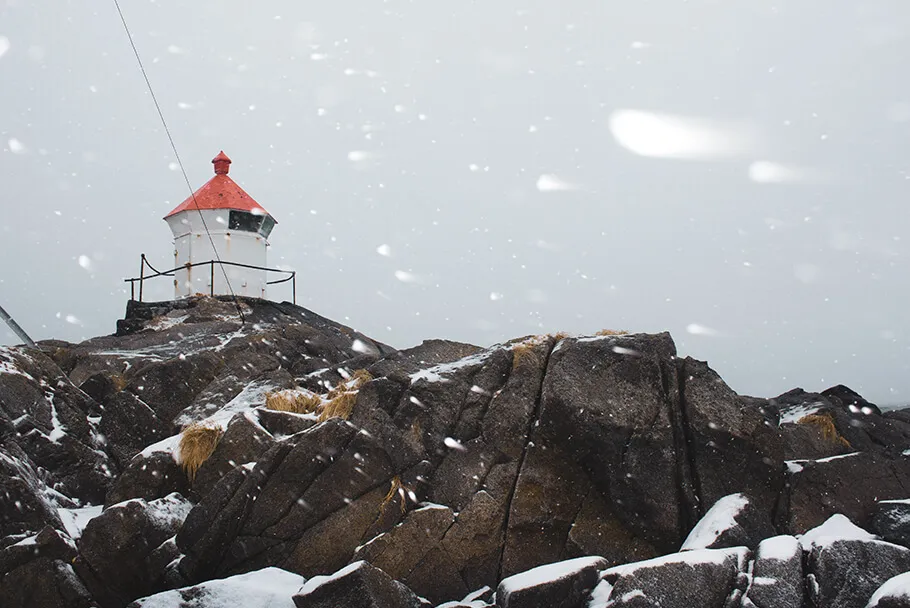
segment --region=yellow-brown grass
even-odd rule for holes
[[[534,340],[530,340],[516,344],[512,347],[513,359],[513,371],[525,362],[536,363],[539,359],[535,349],[540,343]]]
[[[315,412],[322,403],[321,397],[312,393],[304,393],[292,391],[280,391],[267,393],[266,398],[266,407],[272,410],[289,412],[303,414]]]
[[[815,426],[819,429],[823,438],[829,441],[837,443],[848,449],[852,449],[851,445],[838,431],[830,414],[822,413],[824,414],[810,414],[798,420],[798,424]]]
[[[399,476],[395,475],[392,480],[390,489],[380,505],[380,512],[383,513],[390,503],[394,500],[396,495],[400,495],[401,502],[400,505],[401,514],[404,515],[406,508],[406,499],[405,501],[406,489],[403,485]]]
[[[629,331],[625,330],[603,329],[595,333],[596,336],[607,336],[628,335]]]
[[[338,394],[325,404],[319,416],[319,421],[324,421],[330,418],[337,417],[347,420],[352,412],[357,396],[357,391],[343,392]]]
[[[358,369],[342,382],[330,390],[326,396],[328,400],[333,400],[346,392],[359,390],[365,384],[373,379],[372,375],[365,369]]]
[[[570,333],[561,331],[548,335],[557,343],[562,340],[570,337]]]
[[[355,385],[354,388],[359,388],[365,384],[373,379],[373,377],[368,370],[364,369],[357,369],[353,374],[351,379]]]
[[[213,452],[223,432],[221,428],[200,423],[192,423],[183,430],[179,446],[180,462],[190,481],[194,480],[197,471]]]

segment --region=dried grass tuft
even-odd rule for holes
[[[823,413],[821,414],[810,414],[798,420],[798,424],[815,426],[819,429],[824,439],[833,442],[838,443],[848,449],[852,449],[851,445],[838,431],[830,414]]]
[[[407,489],[403,485],[399,476],[397,475],[392,478],[390,489],[380,505],[380,513],[384,513],[389,504],[394,500],[396,495],[399,495],[401,500],[400,506],[401,514],[404,515],[406,511],[406,502],[405,498]]]
[[[190,481],[194,480],[196,473],[205,461],[210,457],[218,443],[223,432],[220,427],[199,423],[192,423],[183,430],[179,446],[180,462]]]
[[[561,331],[548,335],[557,343],[560,341],[570,337],[570,334],[567,332]]]
[[[116,392],[120,392],[124,390],[127,386],[128,382],[122,373],[113,373],[111,377],[112,384]]]
[[[368,382],[373,380],[373,376],[368,370],[364,369],[358,369],[353,373],[352,377],[352,381],[355,385],[351,388],[356,388],[358,389]]]
[[[289,412],[301,414],[311,413],[315,412],[322,403],[322,398],[318,395],[308,392],[304,393],[290,390],[271,392],[266,394],[266,407],[271,410]]]
[[[595,333],[596,336],[609,336],[628,335],[630,332],[626,330],[603,329]]]
[[[347,420],[351,414],[356,401],[357,395],[356,391],[340,393],[325,404],[319,416],[319,421],[324,421],[335,417]]]
[[[326,398],[332,400],[346,392],[359,390],[365,384],[374,378],[366,369],[359,369],[348,375],[344,381],[333,388],[328,393]]]
[[[512,348],[513,358],[513,371],[526,362],[535,364],[539,362],[539,357],[535,349],[540,343],[538,340],[529,340],[514,345]]]

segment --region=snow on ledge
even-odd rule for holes
[[[687,551],[706,548],[718,539],[722,533],[737,526],[736,518],[750,502],[741,492],[719,498],[715,503],[695,526],[689,534],[682,545],[679,551]]]
[[[352,563],[331,575],[323,575],[315,576],[308,580],[299,591],[297,595],[307,595],[312,593],[321,586],[344,577],[352,573],[365,565],[366,561],[360,560]]]
[[[223,579],[206,581],[191,588],[198,591],[193,597],[203,599],[206,608],[294,608],[293,596],[304,582],[304,578],[296,574],[274,567],[269,567],[260,570]],[[141,608],[179,608],[186,605],[183,593],[187,588],[162,592],[136,601],[136,605]]]
[[[420,380],[424,380],[428,382],[449,382],[450,380],[444,377],[466,367],[483,364],[496,349],[496,347],[468,356],[453,362],[440,364],[414,373],[409,376],[412,385]]]
[[[729,557],[734,557],[740,565],[745,565],[749,552],[747,546],[721,549],[699,549],[666,555],[638,562],[616,566],[603,572],[603,577],[623,576],[633,574],[638,570],[663,566],[668,564],[677,563],[693,566],[708,563],[722,565]]]
[[[103,505],[98,505],[74,509],[58,508],[57,511],[66,531],[73,540],[79,539],[85,527],[90,520],[100,515],[103,509]]]
[[[510,594],[545,583],[558,580],[577,573],[586,568],[599,566],[603,562],[603,558],[595,556],[577,558],[540,566],[524,572],[509,577],[500,582],[497,595],[502,594],[503,601],[507,600]]]
[[[806,465],[817,464],[825,464],[837,460],[857,456],[863,452],[853,452],[847,454],[837,455],[819,459],[812,460],[810,459],[802,459],[785,461],[788,473],[794,474],[803,471]]]
[[[792,559],[800,554],[800,545],[799,541],[796,537],[787,535],[780,535],[762,540],[758,546],[757,551],[757,555],[758,559],[768,559],[780,561],[786,561]]]
[[[848,518],[841,514],[835,514],[823,523],[797,538],[805,551],[809,551],[816,547],[825,547],[837,541],[845,540],[878,541],[878,537],[857,526]]]

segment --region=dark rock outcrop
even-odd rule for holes
[[[97,601],[105,608],[117,608],[136,598],[150,594],[163,574],[163,569],[150,567],[156,560],[148,560],[154,551],[180,528],[190,506],[180,494],[172,494],[164,498],[149,502],[137,499],[111,506],[88,523],[78,544],[79,556],[73,561],[76,571],[89,588]]]
[[[95,426],[100,406],[74,385],[53,361],[37,349],[24,349],[0,348],[0,437],[7,446],[7,455],[12,457],[10,444],[16,444],[27,457],[20,466],[34,470],[53,471],[53,487],[58,493],[78,501],[96,502],[102,500],[106,487],[117,470],[116,466],[100,448]]]
[[[866,451],[814,461],[791,461],[789,465],[787,501],[787,531],[794,534],[800,534],[820,524],[834,514],[842,514],[862,527],[869,527],[871,519],[877,500],[905,498],[910,485],[910,459],[904,456],[892,457],[887,452],[875,451]]]
[[[839,602],[847,596],[832,586],[839,576],[870,595],[880,580],[845,566],[847,559],[887,560],[903,569],[903,548],[864,538],[843,539],[834,554],[815,547],[804,561],[793,553],[793,538],[840,512],[896,541],[904,538],[895,499],[906,499],[910,485],[910,416],[886,413],[842,385],[817,394],[796,389],[771,400],[739,396],[704,362],[679,357],[670,335],[531,336],[485,349],[437,339],[400,352],[300,307],[251,299],[191,298],[179,302],[131,304],[117,334],[76,344],[46,343],[41,351],[0,349],[0,566],[11,572],[37,577],[36,562],[76,606],[86,595],[107,608],[168,587],[201,594],[207,581],[279,567],[309,579],[337,572],[377,596],[396,588],[396,602],[451,601],[539,566],[590,556],[603,558],[580,575],[530,586],[557,599],[520,600],[532,592],[499,594],[499,603],[612,601],[614,605],[689,605],[798,606],[808,580],[818,601]],[[88,526],[74,555],[57,509],[100,503],[105,496],[109,508]],[[152,505],[176,490],[193,501],[185,520],[163,523],[151,515]],[[200,421],[225,431],[216,442],[180,453],[185,425]],[[297,602],[346,602],[334,580],[322,580]],[[268,393],[283,390],[301,401],[280,402]],[[59,568],[74,557],[76,569]]]
[[[903,499],[901,500],[879,500],[874,509],[869,528],[884,539],[883,540],[910,548],[910,500]]]
[[[94,608],[97,604],[70,564],[62,560],[40,557],[11,571],[0,579],[0,598],[3,598],[3,605],[12,608]]]
[[[875,591],[886,581],[896,575],[910,571],[910,549],[874,540],[830,540],[825,543],[813,547],[809,555],[806,568],[809,593],[814,605],[835,608],[864,608]]]
[[[108,491],[104,504],[108,506],[132,499],[155,500],[173,493],[188,494],[189,482],[185,473],[177,463],[171,452],[150,452],[147,456],[141,454],[134,457]]]
[[[748,579],[745,575],[750,553],[744,548],[729,549],[706,549],[680,553],[642,562],[611,568],[603,573],[603,577],[612,585],[611,608],[658,606],[665,608],[690,608],[694,606],[723,607],[730,601],[738,603],[748,584]]]
[[[682,546],[681,550],[729,548],[745,546],[755,551],[762,540],[775,535],[775,531],[768,512],[756,506],[753,501],[742,493],[735,493],[721,498],[712,506],[693,529]]]

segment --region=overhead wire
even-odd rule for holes
[[[216,259],[224,277],[227,286],[241,320],[241,324],[245,324],[245,318],[241,306],[233,289],[229,278],[201,209],[196,199],[195,194],[163,113],[158,101],[136,45],[118,0],[113,0],[141,72],[162,124],[183,177],[210,243]]]

